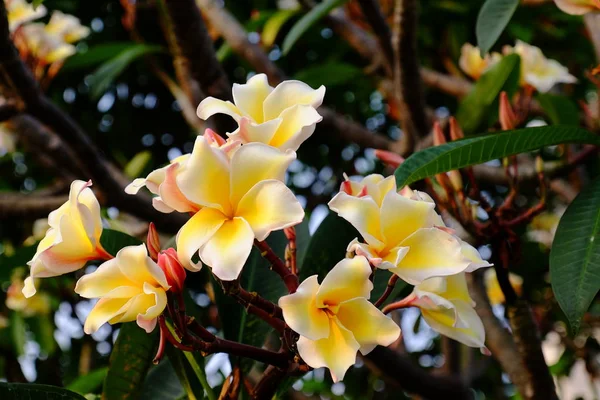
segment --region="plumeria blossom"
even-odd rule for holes
[[[290,150],[284,152],[276,148],[260,143],[245,144],[235,151],[230,158],[222,148],[211,146],[204,137],[199,136],[185,166],[175,179],[178,190],[192,203],[198,205],[199,209],[177,234],[177,252],[184,267],[193,271],[199,269],[201,265],[191,262],[197,252],[201,261],[211,267],[214,274],[221,280],[233,280],[237,278],[250,253],[254,240],[264,241],[271,232],[301,223],[305,213],[292,192],[283,182],[286,169],[296,157],[296,153]]]
[[[283,82],[274,88],[269,85],[265,74],[257,74],[249,79],[246,84],[233,84],[233,91],[234,104],[211,97],[204,99],[200,104],[197,111],[198,115],[201,119],[206,119],[215,114],[226,114],[231,116],[239,125],[238,129],[228,135],[245,143],[260,142],[285,150],[290,149],[295,151],[314,132],[316,123],[320,122],[322,118],[316,110],[322,103],[326,88],[322,86],[315,90],[303,82],[291,80]]]
[[[540,48],[533,46],[519,40],[517,40],[515,47],[505,46],[503,50],[505,55],[515,53],[519,55],[521,59],[521,81],[532,86],[542,93],[547,92],[555,85],[559,83],[576,83],[577,79],[569,73],[568,69],[557,61],[545,57]]]
[[[300,337],[297,343],[298,352],[304,361],[313,368],[326,367],[330,369],[332,378],[335,382],[342,380],[348,368],[355,363],[358,351],[365,356],[378,345],[387,346],[391,344],[399,337],[400,328],[367,300],[374,285],[370,281],[371,269],[366,258],[358,256],[340,261],[319,284],[317,275],[312,276],[303,281],[295,293],[281,298],[278,305],[282,308],[284,320]]]
[[[145,178],[137,178],[125,188],[125,192],[129,194],[136,194],[144,185],[149,191],[157,196],[153,198],[153,205],[159,212],[169,213],[175,211],[182,212],[196,212],[202,207],[188,199],[182,194],[177,185],[176,180],[177,176],[185,169],[190,154],[186,154],[173,159],[170,164],[164,167],[153,171]],[[230,157],[241,144],[240,141],[230,139],[226,141],[213,131],[207,128],[204,137],[207,143],[222,150]]]
[[[442,334],[471,347],[485,348],[485,332],[481,320],[474,309],[474,303],[469,294],[464,273],[444,277],[434,277],[424,281],[415,287],[411,295],[405,300],[408,305],[420,308],[423,318],[431,328]]]
[[[114,258],[101,264],[97,270],[80,278],[76,285],[75,292],[86,298],[100,298],[86,319],[84,327],[84,331],[88,334],[95,332],[106,322],[113,324],[136,321],[138,325],[149,333],[155,328],[158,317],[166,307],[167,301],[166,292],[170,287],[163,271],[148,255],[146,248],[144,244],[136,246],[128,246],[120,250]]]
[[[467,75],[476,80],[488,69],[497,63],[502,57],[499,53],[495,52],[486,55],[482,58],[480,53],[480,49],[474,46],[469,43],[465,43],[461,49],[461,55],[459,59],[459,66]]]
[[[347,251],[366,256],[373,265],[379,268],[389,270],[411,284],[417,284],[430,277],[453,275],[464,271],[469,272],[488,264],[482,261],[473,262],[469,256],[476,250],[451,234],[435,210],[435,202],[426,194],[408,189],[404,190],[406,197],[396,192],[394,177],[384,178],[378,175],[370,175],[357,184],[342,183],[342,190],[329,203],[330,208],[352,224],[359,232],[366,243],[361,243],[357,238],[349,244]],[[349,194],[346,189],[355,186]],[[356,193],[362,184],[362,189]]]
[[[23,291],[26,297],[32,297],[35,293],[34,279],[58,276],[80,269],[90,260],[110,258],[100,243],[100,237],[103,231],[99,204],[90,187],[92,183],[76,180],[71,184],[68,202],[48,215],[48,223],[50,227],[38,245],[36,253],[28,263],[31,267],[29,277],[25,279],[25,284]]]
[[[600,10],[600,0],[554,0],[555,4],[564,12],[568,14],[575,15],[581,15]]]
[[[25,0],[5,0],[5,3],[7,11],[7,16],[9,24],[9,28],[11,32],[23,24],[43,17],[47,14],[47,9],[42,5],[38,5],[35,9],[32,4]]]
[[[498,281],[496,273],[494,269],[488,269],[484,275],[484,280],[487,294],[491,305],[497,305],[505,303],[505,298],[501,288]],[[509,273],[509,280],[516,293],[519,294],[521,293],[523,284],[523,280],[520,276],[513,273]]]
[[[48,33],[45,28],[45,25],[40,23],[31,23],[22,27],[18,35],[15,39],[16,41],[23,40],[26,49],[37,59],[47,64],[62,61],[67,58],[76,53],[76,48],[72,44],[66,43],[63,39]]]
[[[76,17],[72,15],[63,13],[59,11],[55,11],[54,10],[48,23],[45,27],[45,31],[49,34],[57,37],[67,43],[74,43],[86,37],[90,34],[90,28],[81,24],[80,20]]]
[[[34,297],[28,298],[23,294],[24,282],[20,271],[11,277],[11,284],[8,289],[6,295],[6,306],[12,310],[21,312],[26,317],[37,315],[45,315],[49,313],[51,301],[49,297],[46,293],[41,293]]]

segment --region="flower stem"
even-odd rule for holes
[[[289,293],[295,293],[299,285],[298,276],[290,271],[286,266],[284,262],[279,258],[271,248],[265,241],[261,241],[255,240],[254,243],[261,252],[261,254],[265,259],[271,263],[272,270],[279,274],[288,289]]]

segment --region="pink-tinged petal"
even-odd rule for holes
[[[315,300],[319,287],[317,275],[313,275],[302,282],[295,293],[290,295],[284,296],[279,299],[279,305],[283,312],[284,320],[291,329],[303,336],[313,340],[325,338],[329,336],[329,318],[324,310],[317,307]]]
[[[160,315],[166,307],[167,303],[167,297],[164,288],[156,287],[146,282],[143,285],[143,292],[147,295],[152,298],[152,302],[150,306],[140,313],[143,318],[149,320],[154,319]]]
[[[84,326],[84,332],[87,334],[91,334],[95,332],[104,324],[118,316],[122,313],[121,309],[130,299],[115,299],[103,298],[98,301],[86,319]]]
[[[172,212],[176,210],[170,207],[163,201],[161,197],[153,197],[152,200],[152,204],[154,208],[158,211],[163,213],[167,213],[167,214]]]
[[[149,256],[145,244],[135,246],[128,246],[121,249],[117,254],[115,259],[122,274],[130,280],[140,286],[144,283],[148,283],[157,286],[159,285],[168,290],[169,286],[164,273],[160,268]]]
[[[267,97],[274,89],[269,84],[265,74],[257,74],[250,78],[246,84],[233,84],[233,96],[234,102],[238,109],[242,111],[243,114],[248,116],[258,123],[263,122],[263,103]]]
[[[301,81],[288,80],[281,83],[268,95],[263,104],[264,121],[279,117],[284,110],[298,104],[305,105],[309,105],[315,108],[319,107],[322,103],[326,88],[322,86],[315,90]]]
[[[328,204],[330,209],[349,222],[356,228],[369,245],[379,250],[383,248],[384,244],[381,239],[380,211],[378,206],[374,200],[369,196],[360,198],[351,196],[344,192],[339,192]]]
[[[80,213],[81,219],[88,236],[94,243],[98,242],[103,230],[99,203],[93,192],[90,188],[92,184],[91,180],[83,185],[77,195],[77,207]]]
[[[232,206],[237,206],[240,201],[258,182],[271,179],[283,181],[285,176],[285,172],[290,163],[296,159],[296,153],[291,151],[283,152],[273,147],[260,143],[250,143],[242,146],[232,157],[231,162],[231,194],[230,198]]]
[[[243,112],[233,104],[231,102],[227,101],[220,100],[213,97],[207,97],[200,103],[197,109],[197,114],[199,118],[205,120],[212,116],[216,114],[225,114],[231,116],[234,120],[239,121],[243,115]]]
[[[181,213],[198,211],[199,206],[188,200],[182,193],[177,184],[177,173],[181,166],[177,163],[173,163],[167,168],[164,181],[159,188],[159,194],[162,201],[165,204],[169,207]]]
[[[29,277],[25,278],[23,287],[22,292],[25,297],[26,298],[30,298],[36,294],[36,290],[34,280],[30,275]]]
[[[203,208],[191,217],[180,230],[176,237],[177,251],[179,260],[185,268],[191,271],[198,271],[202,267],[200,262],[198,266],[192,262],[192,258],[198,251],[219,229],[225,222],[227,218],[219,211],[211,208]]]
[[[384,197],[381,208],[381,228],[387,248],[395,247],[412,234],[422,228],[429,228],[433,227],[433,218],[436,214],[434,210],[435,205],[427,202],[411,200],[406,198],[401,195],[394,192],[388,192]]]
[[[75,292],[85,298],[93,298],[102,297],[118,287],[125,287],[134,286],[135,284],[126,277],[121,271],[118,264],[118,260],[116,258],[107,261],[100,265],[94,272],[83,276],[76,282]]]
[[[575,15],[581,15],[586,14],[590,12],[597,11],[600,9],[598,2],[593,0],[554,0],[555,4],[564,12],[568,14]]]
[[[316,303],[318,307],[326,307],[335,308],[344,302],[358,297],[369,298],[373,285],[369,278],[372,272],[369,263],[365,257],[357,256],[351,259],[344,259],[337,263],[328,273],[324,279],[318,291],[316,299]]]
[[[322,121],[322,116],[312,106],[299,104],[286,109],[282,112],[279,118],[282,121],[269,144],[282,150],[290,149],[296,151],[302,143],[312,135],[318,122]]]
[[[480,348],[485,346],[485,331],[481,320],[474,309],[468,304],[461,301],[454,302],[456,312],[462,322],[463,328],[455,327],[448,323],[448,319],[446,314],[441,312],[422,309],[422,314],[424,319],[430,327],[445,336],[449,337],[466,345],[472,347]]]
[[[379,255],[376,249],[371,248],[368,244],[360,243],[356,237],[349,244],[347,248],[347,253],[353,253],[357,255],[366,257],[370,264],[378,268],[387,269],[391,266],[382,266],[383,259]]]
[[[297,343],[298,352],[306,364],[314,368],[326,367],[329,368],[333,381],[337,382],[342,380],[346,372],[356,361],[357,352],[360,347],[359,343],[355,339],[350,331],[342,326],[335,317],[330,319],[330,333],[328,337],[318,340],[311,340],[301,335]]]
[[[235,280],[239,275],[244,265],[250,254],[254,240],[254,234],[249,224],[242,218],[235,218],[225,222],[219,229],[207,242],[204,246],[200,248],[199,254],[202,262],[210,266],[214,275],[219,279],[227,281]]]
[[[146,333],[151,333],[155,328],[157,324],[157,318],[149,319],[147,319],[140,315],[139,314],[136,318],[136,323],[137,321],[138,326],[146,331]]]
[[[392,319],[387,317],[376,307],[364,298],[357,298],[341,304],[338,312],[336,316],[342,325],[351,332],[356,340],[360,345],[360,350],[361,354],[365,355],[372,351],[377,345],[388,346],[397,340],[400,334],[400,328]]]
[[[478,251],[474,247],[467,243],[463,241],[461,244],[461,251],[462,255],[470,261],[470,265],[464,272],[472,272],[480,268],[489,267],[493,265],[482,259]]]
[[[300,223],[304,217],[304,210],[290,189],[281,182],[276,180],[265,180],[256,184],[244,196],[241,200],[236,211],[236,216],[244,218],[250,225],[254,233],[257,240],[262,241],[269,235],[271,231],[283,229]]]
[[[231,209],[229,198],[230,189],[229,184],[230,179],[229,160],[226,154],[220,149],[210,146],[202,136],[198,136],[195,143],[193,151],[184,168],[177,176],[176,182],[183,195],[192,202],[200,206],[207,207],[216,208],[225,213],[229,213]]]
[[[271,141],[275,133],[281,124],[282,120],[278,118],[276,119],[270,120],[260,124],[256,124],[247,118],[242,118],[239,124],[239,128],[231,134],[229,136],[233,139],[238,139],[245,143],[260,142],[258,143],[270,144]]]
[[[408,253],[411,248],[403,246],[399,246],[391,249],[385,256],[382,263],[378,268],[382,269],[386,269],[395,268],[402,260]]]
[[[400,246],[411,248],[400,262],[397,267],[390,270],[404,280],[411,284],[415,285],[420,283],[425,279],[438,276],[446,276],[456,274],[465,271],[468,267],[470,263],[461,253],[461,244],[459,240],[453,236],[437,228],[429,228],[418,230],[402,242]]]

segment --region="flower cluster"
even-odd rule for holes
[[[503,55],[518,54],[521,60],[521,85],[529,85],[542,93],[547,92],[555,85],[559,83],[576,83],[577,79],[569,73],[568,69],[557,61],[545,57],[540,48],[528,44],[518,39],[515,46],[505,46],[503,49]],[[467,43],[462,46],[459,62],[461,69],[468,75],[474,79],[478,79],[485,72],[501,60],[503,56],[499,53],[491,53],[482,58],[478,48]]]

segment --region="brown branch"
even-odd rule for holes
[[[274,252],[271,248],[265,241],[261,241],[255,240],[254,244],[261,252],[261,254],[271,265],[272,270],[278,274],[281,278],[285,284],[288,289],[289,293],[295,293],[299,285],[298,276],[294,274],[287,268],[285,264]]]
[[[62,205],[69,197],[65,195],[47,196],[40,197],[33,194],[9,193],[0,193],[0,218],[19,218],[34,219],[46,217],[49,213]]]
[[[379,5],[379,3],[375,0],[357,0],[363,13],[376,36],[379,43],[379,46],[385,57],[386,61],[386,68],[388,76],[392,76],[394,63],[394,50],[392,46],[392,34]]]

